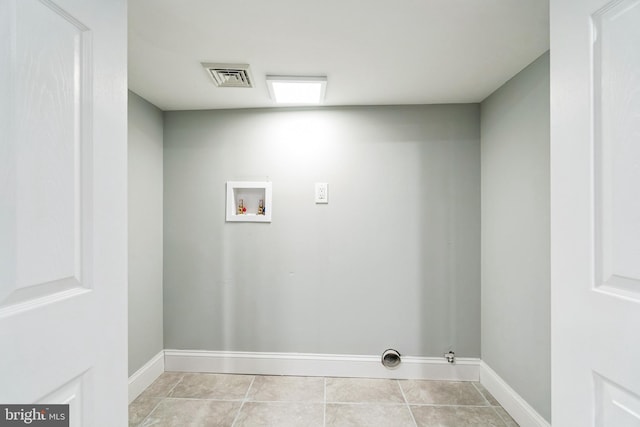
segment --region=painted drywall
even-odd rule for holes
[[[481,103],[482,221],[482,275],[482,359],[546,419],[550,421],[550,311],[549,136],[549,54],[545,53]]]
[[[164,348],[163,341],[163,306],[162,292],[163,270],[163,122],[162,111],[134,93],[129,91],[128,108],[128,156],[129,192],[128,196],[129,212],[129,293],[129,375],[131,375]]]
[[[480,171],[479,104],[425,106],[196,111],[164,113],[164,335],[166,348],[239,351],[350,354],[380,354],[391,346],[406,355],[441,357],[450,348],[459,356],[476,357],[480,356]],[[273,186],[272,223],[225,223],[225,181],[270,180]],[[315,182],[328,182],[328,205],[314,204]]]

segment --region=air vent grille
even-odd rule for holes
[[[249,73],[249,64],[231,64],[209,63],[202,63],[203,67],[206,69],[216,85],[216,86],[221,87],[252,88],[252,80]]]

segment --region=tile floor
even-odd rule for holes
[[[492,426],[513,427],[517,425],[500,405],[479,383],[410,380],[235,375],[165,372],[129,406],[129,426],[228,426],[232,427],[255,426],[328,427],[332,426],[401,427],[447,427]]]

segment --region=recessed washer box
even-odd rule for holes
[[[250,182],[230,181],[226,183],[226,192],[227,196],[226,205],[226,222],[271,222],[272,208],[272,186],[271,182]]]

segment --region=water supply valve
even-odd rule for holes
[[[455,353],[452,351],[447,352],[449,353],[444,354],[444,356],[448,363],[453,364],[455,363]]]

